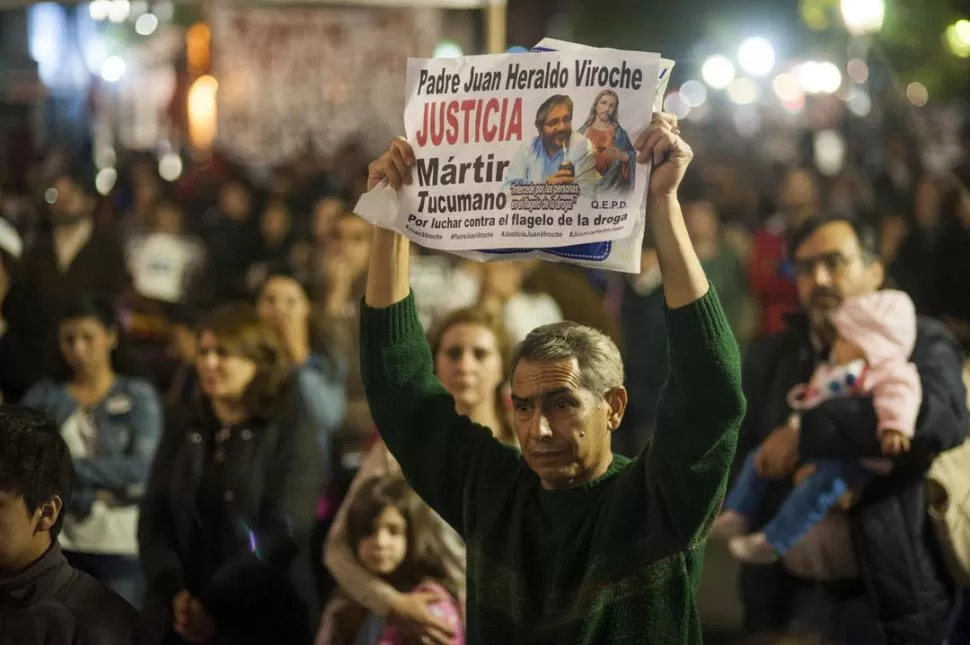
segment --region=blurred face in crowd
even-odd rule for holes
[[[362,219],[352,214],[348,214],[341,217],[336,223],[328,245],[328,253],[346,263],[352,275],[357,276],[361,274],[366,270],[369,261],[371,242],[371,232],[370,225]]]
[[[520,293],[522,289],[523,282],[534,269],[537,261],[531,260],[513,260],[485,263],[482,268],[483,276],[483,291],[497,296],[506,300]]]
[[[537,362],[522,359],[517,365],[512,378],[513,424],[525,462],[538,475],[545,489],[563,489],[583,484],[604,473],[612,460],[610,433],[619,425],[628,399],[623,386],[607,392],[591,392],[583,386],[578,359],[571,359]]]
[[[939,180],[931,176],[924,176],[918,184],[915,193],[914,215],[917,225],[922,228],[932,228],[940,221],[941,209],[944,195]]]
[[[251,195],[248,188],[240,182],[234,181],[230,181],[222,186],[219,195],[219,209],[224,216],[234,221],[245,221],[249,216],[251,208]]]
[[[497,339],[491,330],[481,325],[463,323],[452,326],[443,332],[435,361],[436,375],[455,400],[457,409],[464,414],[482,404],[494,401],[495,393],[503,380],[503,367]]]
[[[779,199],[782,210],[786,213],[797,217],[811,214],[816,209],[818,202],[818,194],[815,180],[811,173],[803,169],[797,169],[787,173],[783,179],[780,190]]]
[[[572,110],[568,104],[562,103],[550,108],[541,129],[543,144],[548,151],[553,152],[567,146],[572,134]]]
[[[56,192],[55,201],[49,206],[54,226],[69,226],[78,222],[90,215],[93,209],[93,201],[89,195],[71,179],[66,177],[58,178],[53,186]]]
[[[184,363],[191,363],[196,360],[198,339],[194,328],[186,324],[179,323],[173,326],[171,332],[171,348],[180,361]]]
[[[345,212],[345,204],[340,198],[334,197],[325,197],[316,201],[313,206],[312,235],[315,244],[321,246],[327,242],[331,236],[335,223],[340,215]]]
[[[67,319],[59,325],[59,346],[66,363],[74,373],[89,375],[99,373],[103,370],[111,370],[111,354],[117,345],[118,339],[117,330],[108,328],[98,319],[91,317]]]
[[[712,203],[705,201],[695,201],[684,204],[684,216],[689,235],[694,244],[707,244],[717,241],[719,233],[719,224],[716,212]]]
[[[258,370],[254,361],[230,353],[215,334],[209,330],[203,330],[199,337],[196,364],[202,391],[209,399],[230,402],[239,402]]]
[[[260,228],[262,237],[266,242],[276,245],[282,243],[285,239],[289,232],[290,226],[290,213],[284,205],[279,203],[273,203],[264,211],[260,220]]]
[[[60,496],[38,505],[34,512],[30,512],[22,494],[0,489],[0,573],[16,573],[26,568],[47,550],[51,540],[49,532],[56,522],[62,507]]]
[[[305,328],[308,324],[311,308],[309,299],[302,286],[292,278],[284,276],[272,276],[264,285],[260,293],[257,304],[258,316],[282,332],[302,326]]]
[[[849,223],[840,221],[826,224],[802,242],[795,252],[794,260],[797,286],[800,301],[808,315],[813,329],[824,341],[831,341],[833,336],[828,324],[829,318],[846,297],[870,293],[880,287],[884,278],[882,264],[872,259],[867,259],[856,233]]]
[[[155,217],[155,230],[158,232],[173,235],[181,235],[184,231],[184,214],[175,204],[163,203],[156,208]]]
[[[393,573],[401,566],[407,554],[407,521],[397,508],[393,506],[386,506],[374,521],[373,532],[358,543],[357,556],[361,562],[371,572],[380,576],[387,576]]]

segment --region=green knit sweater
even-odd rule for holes
[[[713,288],[706,296],[689,306],[666,311],[671,370],[660,403],[653,444],[634,460],[616,455],[606,475],[579,488],[546,491],[518,453],[493,439],[490,432],[455,413],[453,400],[434,376],[432,357],[420,324],[413,296],[384,309],[361,309],[361,357],[367,398],[383,439],[419,495],[465,538],[467,545],[467,630],[469,645],[574,644],[699,645],[702,639],[696,599],[705,543],[713,518],[720,508],[745,406],[740,384],[740,361],[736,343]]]

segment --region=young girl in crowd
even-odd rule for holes
[[[819,365],[808,383],[796,386],[789,394],[789,404],[793,411],[789,424],[793,432],[799,432],[799,412],[810,409],[829,399],[842,396],[871,396],[878,420],[877,429],[884,456],[896,456],[908,450],[922,399],[921,385],[915,365],[909,361],[916,338],[916,315],[913,301],[901,291],[886,290],[847,299],[831,318],[836,334],[828,361]],[[815,461],[810,475],[797,484],[774,518],[757,532],[748,534],[750,521],[763,503],[767,481],[756,472],[757,449],[747,456],[742,472],[725,502],[725,509],[715,522],[713,534],[728,541],[730,551],[738,560],[754,563],[773,563],[808,533],[844,495],[867,483],[876,471],[891,468],[891,463],[883,459],[858,461],[831,459]]]
[[[437,596],[437,600],[429,608],[432,614],[453,631],[453,645],[464,645],[464,640],[456,589],[448,589],[448,573],[442,557],[431,548],[425,539],[430,530],[431,512],[402,478],[395,477],[382,477],[367,480],[358,490],[348,511],[346,538],[349,547],[363,567],[402,593],[423,592]],[[315,645],[409,645],[412,641],[394,626],[338,592],[326,607]]]

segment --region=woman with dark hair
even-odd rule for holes
[[[125,351],[124,337],[112,303],[99,297],[83,296],[72,303],[62,315],[58,327],[59,356],[53,379],[39,381],[27,391],[21,403],[46,414],[57,423],[74,459],[77,482],[59,540],[71,564],[101,580],[136,607],[141,607],[145,586],[138,563],[138,546],[136,538],[138,507],[161,432],[163,415],[159,396],[151,384],[133,376]]]
[[[151,593],[148,617],[165,636],[164,643],[303,644],[310,640],[317,613],[308,554],[309,536],[322,477],[314,425],[302,411],[289,360],[276,332],[259,318],[253,306],[228,304],[210,314],[198,323],[197,369],[202,397],[180,418],[171,417],[152,469],[138,530],[142,561]]]
[[[430,342],[438,378],[454,398],[456,410],[482,426],[494,429],[498,439],[515,449],[516,441],[510,422],[505,396],[511,350],[504,324],[485,310],[472,308],[454,311],[432,331]],[[363,567],[348,544],[349,514],[363,483],[374,477],[401,475],[400,467],[383,443],[377,443],[367,453],[336,516],[325,546],[325,563],[346,594],[376,616],[387,617],[406,633],[415,636],[441,637],[447,630],[430,612],[431,595],[400,590]],[[459,598],[463,598],[465,574],[465,548],[460,536],[432,511],[429,527],[424,536],[432,550],[440,555],[446,566],[449,581],[459,590]]]
[[[330,436],[343,418],[346,390],[346,358],[342,356],[317,320],[307,287],[287,272],[272,271],[260,289],[257,298],[257,311],[261,319],[273,327],[279,334],[290,365],[294,368],[297,382],[318,428],[321,447],[329,455]]]
[[[402,593],[420,593],[435,597],[430,609],[455,635],[450,641],[455,645],[463,645],[464,639],[458,597],[459,589],[450,578],[444,557],[427,539],[435,530],[430,510],[402,478],[389,476],[370,479],[360,487],[347,514],[346,544],[361,566],[390,586]],[[407,637],[396,627],[339,591],[329,602],[323,616],[315,645],[405,645],[416,641]]]
[[[593,102],[588,118],[578,131],[586,136],[595,149],[595,167],[601,178],[597,185],[597,191],[629,191],[633,186],[635,176],[636,156],[630,137],[620,124],[618,119],[619,97],[615,91],[607,89],[598,93]]]

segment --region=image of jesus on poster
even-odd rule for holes
[[[566,184],[577,183],[585,189],[593,189],[601,179],[595,167],[595,151],[587,137],[572,129],[573,101],[568,95],[556,94],[545,100],[537,110],[535,123],[538,133],[536,137],[524,143],[510,163],[507,176],[509,185],[530,184]]]
[[[607,89],[600,92],[594,100],[587,121],[578,129],[587,138],[595,150],[595,168],[600,177],[597,187],[599,193],[623,193],[631,191],[634,185],[636,162],[636,154],[629,136],[618,120],[619,98],[616,92]]]

